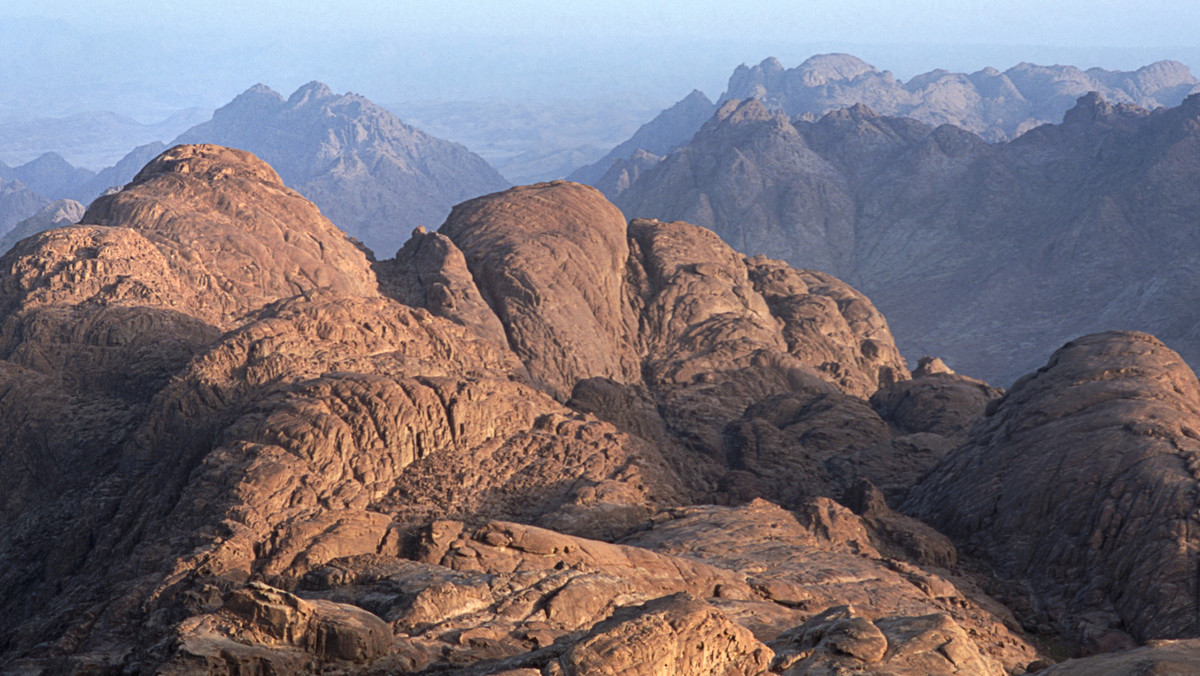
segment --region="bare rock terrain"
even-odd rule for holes
[[[394,259],[373,261],[263,162],[246,152],[212,145],[182,145],[152,159],[127,188],[93,202],[80,223],[34,235],[0,258],[0,530],[0,670],[19,673],[705,674],[834,673],[1017,674],[1051,665],[1048,642],[1078,653],[1194,634],[1188,562],[1184,504],[1195,486],[1184,457],[1200,390],[1177,356],[1146,335],[1114,334],[1081,338],[1006,395],[927,358],[910,374],[883,318],[865,296],[831,276],[737,253],[712,232],[684,222],[625,221],[597,190],[565,181],[516,188],[458,204],[437,233],[418,228]],[[1060,504],[1103,535],[1039,528],[1044,547],[1019,530]],[[1030,476],[976,465],[1026,462]],[[1092,466],[1071,456],[1090,452],[1112,457]],[[1115,580],[1127,569],[1137,576],[1125,595]],[[986,500],[1015,503],[1000,519]]]
[[[862,104],[882,115],[911,118],[934,127],[947,124],[971,131],[989,142],[1009,141],[1040,125],[1057,122],[1079,97],[1095,91],[1109,101],[1150,108],[1178,106],[1189,94],[1200,93],[1200,82],[1181,62],[1159,61],[1129,72],[1059,65],[1045,66],[1023,62],[1002,72],[990,66],[970,74],[936,70],[918,75],[905,82],[849,54],[818,54],[789,69],[772,56],[753,66],[742,65],[735,69],[716,105],[697,90],[660,114],[598,161],[575,170],[568,178],[600,187],[610,198],[626,188],[636,175],[689,141],[720,106],[732,100],[755,99],[787,117],[813,121],[830,112]]]
[[[1090,94],[1080,98],[1059,124],[1040,126],[1009,142],[993,144],[962,128],[882,115],[860,103],[809,122],[773,111],[758,100],[727,101],[692,141],[637,177],[622,193],[610,196],[629,216],[684,220],[711,228],[738,250],[751,255],[765,251],[798,267],[813,268],[838,276],[866,293],[887,317],[901,347],[911,354],[938,354],[955,370],[1000,385],[1010,384],[1064,342],[1079,335],[1111,329],[1139,330],[1157,335],[1193,364],[1200,363],[1200,338],[1195,331],[1194,234],[1199,207],[1194,189],[1200,152],[1200,94],[1173,108],[1147,109]]]

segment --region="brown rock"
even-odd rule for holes
[[[767,670],[772,652],[744,629],[731,622],[715,609],[701,601],[685,594],[678,594],[619,611],[611,619],[599,624],[569,648],[560,660],[565,674],[612,674],[647,675],[665,673],[690,674],[709,674],[726,676],[759,674]]]
[[[965,446],[949,455],[912,493],[904,509],[939,526],[968,549],[986,557],[1003,575],[1029,581],[1048,619],[1087,646],[1120,629],[1139,638],[1189,636],[1197,632],[1197,599],[1178,591],[1199,584],[1189,551],[1197,545],[1190,529],[1198,487],[1196,429],[1200,429],[1200,385],[1178,355],[1147,334],[1113,332],[1079,338],[1054,353],[1046,367],[1018,381],[1004,398],[994,403]]]
[[[1079,659],[1071,659],[1035,672],[1040,676],[1089,676],[1093,674],[1104,674],[1108,676],[1138,676],[1146,674],[1173,674],[1182,675],[1194,673],[1200,661],[1200,639],[1186,639],[1182,640],[1152,641],[1146,645],[1122,652],[1105,654]]]
[[[630,383],[640,378],[633,336],[637,336],[636,319],[624,281],[629,252],[623,216],[597,190],[584,186],[559,182],[523,187],[475,199],[455,207],[440,231],[461,249],[483,295],[506,329],[510,346],[525,363],[533,379],[561,400],[567,399],[576,381],[599,375]]]
[[[247,152],[209,145],[181,146],[168,150],[145,167],[124,190],[95,200],[80,222],[112,227],[128,227],[137,232],[128,235],[154,260],[174,274],[143,270],[139,279],[177,278],[179,286],[193,291],[197,299],[184,311],[223,327],[270,302],[319,288],[360,296],[376,295],[376,283],[364,255],[309,202],[285,186],[271,168]],[[163,301],[170,302],[178,293],[170,293]],[[149,289],[161,288],[148,280]],[[109,282],[97,280],[97,289]]]

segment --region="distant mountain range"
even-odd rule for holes
[[[624,97],[605,97],[592,99],[540,100],[406,101],[386,105],[403,120],[435,136],[463,144],[484,158],[508,180],[517,185],[562,178],[580,166],[594,162],[656,113],[662,104]]]
[[[248,150],[271,164],[287,184],[317,204],[331,221],[384,257],[392,254],[405,242],[414,226],[439,226],[455,203],[510,186],[508,182],[481,158],[460,145],[435,138],[400,121],[395,115],[357,94],[336,95],[323,83],[312,82],[297,90],[287,100],[266,86],[257,84],[214,113],[212,120],[186,131],[171,143],[213,143]]]
[[[1130,72],[1057,65],[1046,67],[1023,62],[1003,72],[991,67],[969,74],[933,70],[903,82],[849,54],[824,54],[811,57],[795,68],[787,69],[773,57],[753,67],[741,65],[733,73],[719,102],[757,98],[770,109],[809,120],[861,102],[879,114],[909,117],[934,126],[947,123],[966,129],[991,142],[1011,139],[1038,125],[1057,122],[1082,94],[1095,91],[1114,103],[1129,103],[1148,108],[1178,105],[1187,95],[1200,91],[1200,83],[1182,63],[1162,60]],[[701,108],[693,94],[649,123],[599,162],[575,171],[570,178],[598,186],[616,159],[630,159],[638,149],[660,156],[687,142],[716,108],[711,105],[708,115],[682,115],[681,108],[698,113]]]
[[[89,168],[106,167],[126,154],[131,148],[151,142],[171,139],[183,131],[211,117],[211,109],[188,108],[179,111],[156,123],[144,124],[124,116],[105,111],[80,113],[64,117],[6,120],[0,122],[0,157],[11,164],[21,164],[34,160],[47,153],[54,153],[62,156],[73,165]]]
[[[1194,364],[1200,364],[1200,336],[1196,309],[1200,304],[1200,191],[1200,95],[1189,96],[1180,106],[1152,111],[1131,104],[1113,103],[1094,93],[1081,98],[1058,125],[1040,126],[1009,142],[991,144],[968,130],[878,114],[860,103],[810,122],[771,110],[759,100],[727,101],[690,143],[649,168],[613,199],[628,216],[686,220],[709,227],[745,254],[765,253],[840,276],[868,294],[887,316],[900,346],[907,354],[939,354],[957,369],[1003,385],[1035,365],[1031,355],[1047,352],[1073,336],[1101,329],[1128,328],[1154,332]]]
[[[217,111],[210,120],[190,128],[169,144],[214,143],[248,150],[270,162],[287,184],[318,204],[327,217],[382,256],[394,253],[417,225],[435,227],[443,221],[453,205],[471,197],[509,187],[509,183],[477,155],[457,144],[439,139],[403,123],[391,113],[357,94],[334,95],[324,84],[314,82],[304,86],[287,99],[262,84],[254,86]],[[130,182],[139,169],[168,147],[158,141],[137,147],[115,165],[97,173],[73,167],[59,155],[51,152],[16,168],[0,167],[0,178],[22,181],[27,188],[47,199],[22,207],[7,226],[27,217],[51,199],[70,198],[86,204],[106,190]]]

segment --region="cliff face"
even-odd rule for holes
[[[407,125],[381,107],[356,94],[336,95],[321,83],[314,82],[302,87],[286,99],[263,85],[254,86],[214,113],[212,120],[187,130],[172,143],[215,143],[247,150],[263,158],[277,170],[286,184],[317,204],[329,219],[382,257],[392,256],[415,226],[435,226],[444,219],[451,206],[465,199],[508,187],[508,183],[479,156],[459,145],[438,139]]]
[[[185,144],[152,160],[124,190],[95,201],[80,223],[26,238],[0,260],[0,520],[0,668],[28,672],[562,673],[800,674],[845,669],[931,674],[1019,673],[1039,658],[1022,626],[1090,646],[1089,621],[1113,607],[1110,598],[1074,597],[1072,584],[984,546],[945,515],[925,509],[945,490],[970,503],[974,464],[1126,432],[1077,420],[1053,398],[1075,399],[1083,368],[1115,405],[1162,394],[1151,412],[1183,443],[1199,389],[1149,337],[1083,339],[1082,366],[1036,375],[1006,396],[929,359],[909,374],[882,317],[866,297],[831,276],[737,253],[709,231],[683,222],[623,221],[617,210],[592,188],[561,182],[516,188],[459,204],[437,233],[418,230],[393,260],[371,261],[264,163],[242,150]],[[1191,633],[1186,600],[1167,602],[1181,580],[1177,559],[1139,569],[1138,598],[1116,599],[1122,622],[1148,617],[1137,639]],[[1173,498],[1125,513],[1153,515],[1153,546],[1168,545],[1195,479],[1174,472],[1173,453],[1160,444],[1164,460],[1127,472],[1119,448],[1097,476],[1127,476],[1134,495],[1174,481]],[[1069,506],[1108,496],[1088,479],[1045,487],[1057,475],[1044,470],[1033,477],[995,475],[1001,500],[1016,502],[1010,518],[985,524],[997,534],[1053,505],[1020,498],[1036,488]],[[981,590],[1000,583],[960,563],[956,544],[920,521],[890,509],[906,501],[1031,591],[1017,616]],[[1038,430],[1009,447],[988,428],[1061,419],[1049,441]],[[1097,571],[1122,567],[1138,536],[1120,528],[1111,555],[1097,558]],[[1088,558],[1091,539],[1060,534],[1063,561]],[[1109,342],[1146,348],[1105,351]],[[1056,608],[1045,622],[1037,603]]]
[[[1200,97],[1192,97],[1176,108],[1151,111],[1083,96],[1060,125],[1040,127],[1009,143],[988,145],[970,132],[947,126],[932,128],[910,119],[881,116],[861,105],[830,114],[815,122],[791,121],[755,101],[727,103],[690,144],[647,171],[614,201],[630,215],[686,219],[712,229],[744,253],[768,251],[797,265],[827,270],[862,288],[886,313],[901,345],[909,351],[940,354],[958,369],[1004,384],[1037,364],[1034,358],[1078,334],[1113,328],[1151,330],[1197,364],[1200,348],[1189,310],[1197,296],[1191,270],[1197,196],[1187,187],[1195,177],[1200,143],[1196,123]]]

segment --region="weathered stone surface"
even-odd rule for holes
[[[1151,641],[1145,646],[1118,653],[1108,653],[1085,658],[1068,660],[1035,672],[1040,676],[1089,676],[1093,674],[1104,674],[1108,676],[1174,675],[1181,676],[1195,672],[1200,660],[1200,639]]]
[[[564,401],[577,380],[601,375],[625,382],[640,378],[634,341],[637,334],[636,315],[624,277],[629,251],[624,217],[596,190],[578,184],[556,183],[523,187],[479,198],[456,207],[440,232],[461,249],[483,295],[506,328],[510,345],[526,364],[532,377]]]
[[[1013,672],[980,651],[971,636],[948,615],[941,613],[918,617],[890,617],[871,620],[857,612],[852,606],[836,606],[814,617],[799,627],[784,633],[769,645],[778,652],[771,668],[788,676],[812,676],[851,673],[886,674],[892,676],[971,674],[1001,676]]]
[[[727,676],[760,674],[767,669],[772,652],[747,631],[726,619],[720,612],[697,599],[681,594],[655,600],[640,606],[623,609],[608,620],[596,626],[572,646],[560,660],[564,674],[629,675],[648,675],[664,673],[691,674],[710,674]]]
[[[1200,385],[1178,355],[1147,334],[1113,332],[1088,336],[1070,342],[1052,356],[1046,367],[1020,380],[1005,397],[991,404],[986,419],[972,433],[966,445],[952,453],[913,490],[904,510],[939,527],[972,552],[985,556],[1002,574],[1027,580],[1035,591],[1035,613],[1023,621],[1058,626],[1092,650],[1114,643],[1122,631],[1141,639],[1191,636],[1200,631],[1196,595],[1184,591],[1199,583],[1192,551],[1198,546],[1192,527],[1200,482],[1196,462],[1200,449],[1195,430],[1200,428]]]
[[[1004,386],[1038,365],[1040,357],[1074,336],[1116,328],[1152,331],[1194,364],[1200,364],[1200,343],[1192,320],[1198,289],[1188,271],[1195,268],[1197,193],[1187,187],[1198,182],[1200,95],[1176,99],[1167,110],[1134,106],[1127,97],[1105,98],[1084,90],[1070,110],[1005,143],[989,143],[963,128],[896,117],[852,100],[819,118],[789,117],[757,99],[727,100],[689,143],[642,172],[623,194],[609,196],[629,217],[685,220],[709,228],[746,255],[766,253],[792,265],[832,273],[865,293],[884,312],[901,348],[909,353],[939,354],[956,370]]]
[[[210,145],[172,147],[145,167],[124,190],[95,200],[83,217],[81,223],[129,228],[142,237],[152,250],[143,255],[158,254],[171,275],[198,297],[189,313],[223,327],[268,303],[320,287],[351,295],[375,295],[377,284],[364,255],[309,202],[285,186],[271,167],[247,152]]]
[[[649,529],[632,534],[621,542],[739,572],[760,597],[798,611],[793,617],[777,616],[778,622],[810,618],[833,606],[851,604],[867,618],[914,617],[943,613],[970,631],[970,644],[977,653],[1009,670],[1036,660],[1036,650],[1007,627],[1012,619],[995,613],[986,599],[975,602],[976,593],[965,585],[961,588],[947,578],[901,560],[884,557],[874,548],[867,525],[850,511],[828,499],[816,499],[792,513],[760,500],[738,508],[688,507],[671,511],[666,519],[656,519]],[[769,641],[800,622],[755,627],[756,634]],[[741,622],[754,622],[739,616],[736,607],[722,607]]]
[[[884,321],[865,298],[833,279],[738,255],[710,233],[685,223],[623,222],[595,190],[573,184],[543,184],[480,198],[457,209],[440,234],[418,231],[396,260],[373,263],[259,161],[238,151],[204,146],[169,150],[125,189],[93,205],[111,224],[71,226],[26,239],[0,264],[0,487],[0,617],[0,664],[29,670],[434,673],[612,673],[640,668],[667,673],[760,673],[773,654],[764,644],[830,606],[852,603],[887,636],[886,618],[922,618],[943,613],[972,634],[972,649],[1012,670],[1037,655],[971,577],[932,567],[952,565],[954,549],[865,490],[854,513],[831,500],[866,476],[903,495],[928,453],[909,460],[900,438],[950,445],[962,436],[976,401],[964,395],[961,415],[940,410],[941,393],[979,390],[952,376],[913,406],[874,407],[864,399],[908,378]]]

